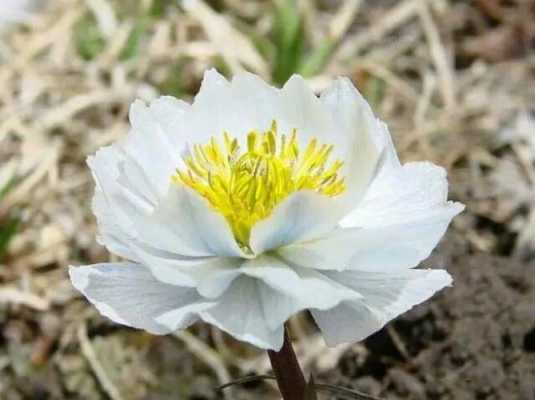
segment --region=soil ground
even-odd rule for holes
[[[340,360],[339,368],[321,377],[332,383],[356,388],[386,399],[415,399],[467,400],[474,399],[526,400],[535,399],[535,265],[529,265],[506,258],[482,254],[470,254],[461,236],[452,231],[427,264],[434,265],[446,264],[455,279],[454,286],[445,290],[431,301],[417,307],[365,341],[365,345],[370,351],[366,358],[360,359],[347,355]]]

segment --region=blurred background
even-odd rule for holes
[[[0,399],[276,399],[278,395],[272,380],[233,387],[223,394],[213,391],[218,385],[246,375],[269,373],[267,355],[202,323],[175,336],[157,337],[110,323],[74,291],[66,275],[67,266],[103,262],[113,258],[95,240],[96,226],[90,208],[93,185],[85,160],[88,155],[126,134],[128,105],[137,97],[148,101],[164,93],[190,100],[197,90],[204,70],[213,66],[229,77],[245,68],[280,86],[293,72],[305,75],[318,93],[340,74],[350,77],[392,131],[402,161],[429,160],[448,168],[451,198],[464,202],[468,209],[457,218],[427,265],[446,266],[455,278],[455,285],[398,319],[362,343],[327,349],[307,313],[294,318],[290,325],[301,363],[319,381],[349,387],[386,399],[535,399],[535,1],[526,0],[326,0],[302,1],[192,0],[186,1],[144,0],[0,0]]]

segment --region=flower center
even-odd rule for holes
[[[339,195],[346,189],[344,179],[339,176],[343,162],[339,160],[328,161],[333,145],[319,144],[316,138],[312,138],[302,153],[297,138],[297,133],[295,129],[288,135],[277,133],[277,125],[274,120],[270,129],[262,133],[254,130],[247,134],[247,151],[243,152],[236,138],[225,131],[222,144],[213,136],[206,145],[194,145],[189,155],[184,159],[187,169],[176,171],[172,178],[173,182],[183,184],[191,188],[207,199],[212,207],[226,218],[238,243],[243,247],[248,247],[250,232],[254,224],[270,215],[275,206],[291,194],[300,190],[311,190],[324,195],[332,197]]]

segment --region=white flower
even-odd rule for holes
[[[448,202],[445,170],[426,162],[400,164],[385,125],[379,121],[348,79],[339,79],[318,99],[299,76],[293,76],[282,89],[274,89],[252,74],[239,74],[230,83],[212,69],[206,73],[199,93],[191,104],[165,96],[146,106],[137,100],[130,109],[131,130],[124,141],[102,149],[88,160],[97,185],[93,206],[100,230],[99,241],[112,252],[130,261],[70,268],[72,283],[106,316],[119,323],[162,335],[188,326],[200,319],[212,324],[242,340],[268,350],[282,347],[284,322],[299,310],[310,309],[328,344],[361,340],[452,282],[447,271],[412,269],[428,256],[443,235],[451,219],[463,209],[462,204]]]

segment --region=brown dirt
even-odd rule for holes
[[[391,324],[390,329],[384,329],[364,341],[369,353],[363,361],[348,354],[341,359],[338,368],[320,377],[332,383],[355,388],[388,399],[422,399],[460,400],[477,399],[530,400],[535,398],[535,263],[527,264],[510,259],[483,254],[470,254],[461,236],[451,234],[431,259],[425,264],[436,265],[446,264],[455,279],[454,286],[445,290],[431,301],[417,307]]]

